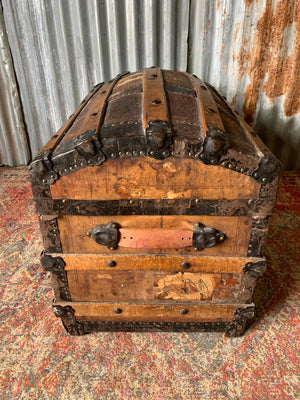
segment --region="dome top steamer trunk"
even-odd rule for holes
[[[96,331],[137,331],[158,330],[167,331],[210,330],[225,331],[230,336],[240,336],[254,317],[255,309],[252,299],[257,277],[264,273],[266,265],[263,253],[269,219],[274,207],[280,169],[280,164],[253,131],[214,88],[193,75],[151,67],[139,72],[121,74],[111,81],[95,86],[62,128],[51,138],[30,165],[33,192],[39,217],[44,246],[41,259],[44,269],[51,272],[55,297],[52,308],[70,334],[78,335]]]

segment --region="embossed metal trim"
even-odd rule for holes
[[[247,254],[248,257],[262,257],[263,255],[263,249],[265,242],[268,229],[269,220],[269,216],[263,216],[259,217],[254,217],[252,220],[252,225],[250,231],[251,232],[250,237]]]
[[[83,326],[80,322],[76,320],[75,316],[75,312],[71,306],[66,306],[56,305],[54,300],[53,302],[52,307],[54,313],[56,317],[60,317],[64,326],[68,333],[75,336],[83,335],[86,333],[84,328]]]
[[[249,261],[243,268],[243,273],[241,281],[240,288],[238,295],[238,301],[241,303],[251,303],[256,283],[258,277],[263,275],[266,270],[266,260],[262,260],[255,263]]]
[[[65,270],[65,264],[64,260],[60,257],[53,257],[47,254],[43,251],[41,255],[41,263],[45,271],[48,271],[52,273],[56,284],[55,291],[58,290],[59,299],[63,301],[71,301],[71,297],[66,273]]]
[[[59,231],[57,221],[57,214],[56,216],[48,215],[41,215],[39,218],[40,227],[43,238],[43,240],[45,251],[50,252],[58,253],[62,252],[62,247],[61,245]]]
[[[119,234],[118,230],[119,226],[117,223],[111,222],[106,225],[99,225],[94,228],[95,229],[90,229],[87,231],[87,235],[89,236],[99,244],[102,245],[106,246],[111,250],[117,249],[118,245],[119,238]]]
[[[204,224],[200,223],[196,223],[193,228],[193,239],[192,243],[195,250],[202,250],[209,247],[212,247],[225,240],[226,239],[226,235],[222,232],[214,228],[205,226]]]
[[[169,200],[165,199],[148,199],[124,200],[84,200],[58,199],[39,198],[35,199],[37,209],[40,214],[77,215],[149,215],[184,215],[233,216],[242,216],[253,215],[253,210],[257,211],[256,202],[251,199],[227,200],[187,199],[173,199]]]
[[[235,311],[234,317],[234,321],[229,324],[226,328],[226,336],[231,337],[235,337],[242,336],[244,333],[247,327],[255,317],[255,309],[254,305],[246,308],[240,308]]]

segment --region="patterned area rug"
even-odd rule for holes
[[[1,296],[1,324],[0,399],[56,399],[68,400],[111,399],[250,399],[299,399],[299,275],[300,255],[300,172],[286,172],[282,175],[277,205],[271,224],[267,249],[268,267],[266,274],[260,279],[255,295],[259,311],[258,319],[242,338],[227,338],[221,333],[96,333],[81,337],[71,337],[64,330],[59,319],[54,316],[51,310],[52,293],[49,276],[41,268],[39,258],[42,247],[37,218],[33,204],[27,169],[1,167],[0,172],[0,220]]]

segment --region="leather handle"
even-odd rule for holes
[[[192,230],[155,229],[136,229],[122,228],[116,223],[112,222],[106,225],[99,225],[94,228],[87,231],[87,235],[89,236],[99,244],[107,246],[111,250],[117,249],[118,246],[127,248],[148,249],[175,249],[193,246],[195,250],[203,250],[204,248],[211,247],[226,239],[226,234],[214,228],[205,226],[201,223],[196,223]]]

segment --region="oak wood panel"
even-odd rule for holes
[[[86,200],[101,200],[140,199],[165,199],[188,198],[211,199],[238,199],[257,198],[259,194],[260,184],[250,177],[228,169],[212,165],[204,165],[200,160],[186,159],[181,159],[170,157],[164,160],[156,160],[148,157],[138,158],[116,159],[106,161],[100,166],[87,167],[60,178],[50,187],[52,197],[56,199],[62,198]]]
[[[84,254],[60,254],[65,263],[65,270],[69,271],[74,270],[83,271],[87,270],[92,271],[105,270],[103,271],[120,270],[133,270],[178,271],[182,271],[210,273],[228,273],[235,274],[242,273],[244,265],[249,262],[254,263],[265,260],[260,258],[236,257],[221,257],[191,256],[180,256],[156,255],[142,254],[138,255],[126,254],[92,254],[88,253]],[[183,262],[191,264],[187,270],[181,266]],[[115,264],[112,268],[109,264],[112,260]],[[57,254],[52,255],[57,257]]]
[[[226,234],[226,239],[222,242],[213,247],[207,248],[200,252],[190,247],[179,249],[147,249],[147,253],[159,253],[186,254],[191,253],[194,255],[210,255],[247,256],[247,252],[252,219],[248,217],[193,216],[160,216],[59,216],[57,220],[63,252],[70,253],[124,253],[124,248],[119,247],[117,250],[111,250],[104,246],[98,244],[90,237],[86,235],[87,230],[95,228],[98,225],[107,224],[110,222],[116,222],[123,228],[142,228],[149,229],[153,228],[170,229],[188,229],[192,231],[194,223],[200,222],[207,226],[217,229]],[[126,248],[126,253],[144,253],[144,249],[134,249]]]
[[[163,302],[167,300],[182,301],[210,301],[220,303],[230,303],[237,301],[240,279],[240,275],[224,274],[213,274],[186,272],[169,273],[165,272],[149,271],[76,271],[72,270],[67,272],[70,293],[72,301],[145,301],[160,300]],[[224,292],[224,288],[230,291]]]
[[[244,306],[240,304],[216,305],[198,303],[198,304],[185,303],[175,304],[133,304],[121,302],[101,303],[77,302],[59,302],[54,305],[71,306],[75,312],[75,318],[78,320],[128,321],[159,321],[170,322],[175,321],[188,322],[205,322],[232,321],[234,317],[234,313],[236,309]],[[119,315],[113,311],[119,307],[122,311]],[[188,309],[188,314],[180,314],[182,309]],[[248,307],[254,304],[248,304],[244,307]]]

